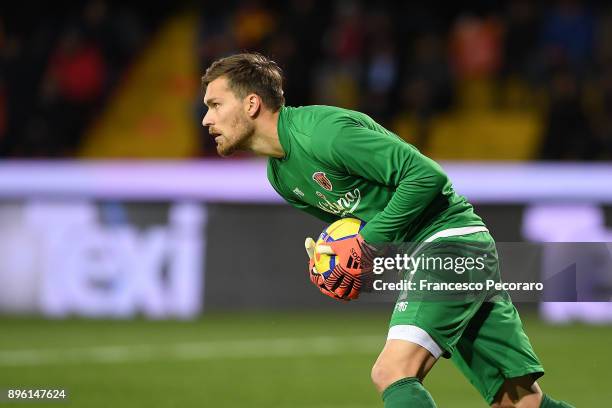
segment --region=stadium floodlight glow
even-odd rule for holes
[[[193,199],[215,202],[279,203],[283,201],[268,183],[266,176],[266,161],[262,159],[239,159],[227,161],[211,159],[193,161],[0,161],[0,198],[74,198],[126,199],[131,200],[164,200]],[[471,202],[488,203],[570,202],[587,202],[612,203],[612,164],[552,163],[441,162],[442,166],[451,179],[457,192],[467,197]]]

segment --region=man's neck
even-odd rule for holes
[[[280,142],[278,131],[278,118],[281,110],[271,113],[266,112],[259,119],[257,127],[253,136],[251,139],[250,150],[256,154],[261,155],[278,158],[283,158],[285,153]]]

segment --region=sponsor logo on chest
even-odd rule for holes
[[[352,191],[348,192],[334,202],[329,200],[324,194],[318,191],[316,193],[318,197],[322,200],[317,203],[318,207],[327,212],[343,217],[354,212],[360,203],[361,197],[360,189],[356,188]]]

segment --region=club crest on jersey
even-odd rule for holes
[[[312,176],[313,180],[323,188],[328,191],[332,191],[332,184],[330,180],[329,180],[324,172],[315,172]]]

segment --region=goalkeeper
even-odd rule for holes
[[[342,217],[352,216],[368,222],[357,237],[331,244],[325,251],[337,253],[342,260],[351,255],[363,262],[337,266],[326,279],[309,269],[311,279],[321,292],[336,299],[356,299],[367,286],[367,260],[373,257],[373,244],[410,242],[453,243],[456,247],[455,256],[463,256],[457,248],[470,247],[475,243],[491,252],[486,266],[491,274],[499,273],[495,245],[484,224],[464,198],[456,194],[439,165],[362,113],[329,106],[310,106],[295,108],[284,106],[281,70],[274,62],[258,54],[244,53],[217,60],[207,70],[202,80],[208,110],[202,121],[215,141],[218,153],[225,157],[240,149],[269,157],[268,178],[275,190],[293,206],[327,222],[332,222]],[[543,394],[536,380],[545,373],[524,331],[517,311],[506,295],[488,303],[480,297],[450,302],[406,298],[401,295],[391,317],[387,341],[372,370],[372,380],[382,396],[385,407],[436,407],[434,400],[421,383],[440,357],[449,357],[477,389],[492,407],[570,407]],[[415,277],[428,271],[410,271]]]

